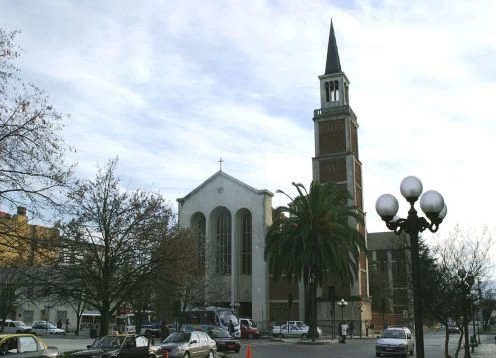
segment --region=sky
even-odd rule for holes
[[[65,141],[76,149],[77,173],[81,178],[93,179],[98,167],[119,156],[118,174],[125,188],[161,192],[176,211],[177,201],[218,171],[221,157],[223,171],[255,188],[274,192],[273,207],[288,204],[278,190],[297,195],[290,183],[299,182],[309,186],[312,179],[312,158],[315,154],[313,112],[320,107],[319,76],[324,73],[330,23],[332,18],[342,67],[350,82],[350,103],[359,123],[359,158],[363,166],[364,204],[369,232],[388,231],[374,210],[376,199],[385,192],[395,195],[400,203],[400,216],[407,216],[407,204],[398,190],[403,177],[417,175],[426,190],[438,190],[444,197],[449,212],[438,233],[448,233],[454,227],[477,231],[486,226],[494,232],[495,180],[494,160],[496,132],[494,105],[496,98],[496,1],[488,0],[345,1],[245,0],[218,1],[180,0],[155,1],[99,0],[1,0],[0,25],[9,31],[21,30],[15,41],[24,51],[18,63],[24,79],[45,89],[56,109],[68,115],[63,134]]]

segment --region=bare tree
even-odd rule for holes
[[[127,303],[129,297],[145,283],[150,281],[161,262],[161,256],[154,255],[160,248],[173,224],[173,213],[161,195],[139,191],[127,192],[121,189],[116,175],[117,159],[109,161],[105,168],[99,170],[95,179],[83,182],[70,196],[72,203],[70,211],[71,220],[60,224],[63,239],[61,249],[65,256],[55,272],[59,278],[59,282],[66,282],[72,280],[79,282],[85,293],[82,299],[101,313],[100,335],[105,335],[108,331],[111,313],[116,311],[122,304]]]
[[[432,283],[428,286],[430,309],[427,313],[444,323],[446,328],[445,351],[445,356],[450,357],[448,350],[449,334],[448,321],[456,322],[463,330],[472,317],[462,308],[468,297],[462,297],[457,284],[459,270],[463,270],[478,279],[484,282],[494,264],[491,260],[490,250],[494,242],[486,227],[479,234],[461,230],[457,225],[444,239],[438,235],[432,249],[433,256],[436,261],[437,275],[435,280],[423,280]],[[457,357],[461,348],[462,334],[460,336],[455,357]],[[472,289],[474,297],[478,295],[477,291],[478,287],[474,285]]]
[[[15,46],[14,41],[18,31],[8,32],[0,27],[0,199],[2,206],[12,209],[18,206],[29,207],[34,216],[41,217],[56,210],[63,199],[60,193],[72,176],[74,166],[65,164],[64,155],[72,149],[65,144],[61,134],[63,117],[49,102],[47,95],[33,84],[26,84],[19,76],[20,71],[15,65],[14,61],[20,54],[20,50]]]

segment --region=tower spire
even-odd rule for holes
[[[328,75],[342,72],[340,62],[338,50],[334,31],[332,19],[331,20],[331,24],[328,45],[327,58],[326,62],[325,75]]]

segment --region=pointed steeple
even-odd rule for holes
[[[340,62],[338,50],[333,26],[332,19],[331,20],[331,24],[328,45],[327,58],[326,62],[325,75],[328,75],[342,72]]]

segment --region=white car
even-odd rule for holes
[[[27,333],[31,332],[31,326],[26,325],[24,322],[20,321],[15,321],[7,319],[5,322],[0,321],[0,325],[4,326],[3,327],[3,333]]]
[[[32,325],[31,330],[33,333],[39,336],[51,334],[49,335],[65,335],[66,333],[64,329],[57,328],[53,323],[45,321],[35,321]]]
[[[272,330],[272,335],[278,337],[297,337],[306,338],[309,334],[309,326],[303,325],[299,326],[294,324],[285,324],[281,326],[274,326]],[[317,337],[322,335],[322,330],[317,326]]]
[[[400,355],[405,357],[409,354],[412,355],[414,351],[414,342],[411,331],[407,328],[393,327],[389,327],[383,331],[382,335],[377,338],[376,347],[376,356],[379,357],[383,354],[386,355]]]

